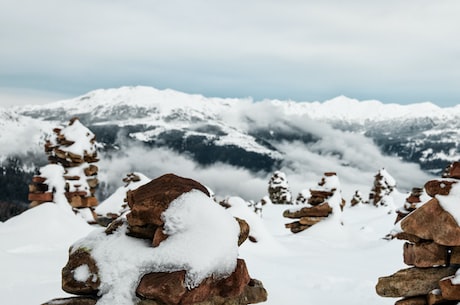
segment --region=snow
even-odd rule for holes
[[[96,147],[94,143],[91,143],[91,140],[96,136],[77,119],[70,124],[61,130],[61,134],[69,141],[75,141],[72,145],[66,147],[64,146],[60,146],[60,149],[64,151],[70,152],[77,155],[83,156],[86,154],[93,155],[96,151]]]
[[[442,195],[436,195],[435,197],[439,202],[440,206],[451,215],[460,226],[460,206],[458,198],[460,198],[460,183],[453,183],[449,195],[444,196]],[[449,179],[454,181],[457,182],[457,180]]]
[[[84,264],[77,267],[77,268],[72,271],[74,279],[79,282],[85,282],[89,279],[92,274],[91,273],[88,265],[86,264]]]
[[[194,190],[182,195],[172,202],[169,207],[162,215],[165,225],[165,232],[169,237],[154,249],[144,240],[130,237],[125,234],[127,228],[126,223],[113,234],[107,236],[102,229],[95,231],[87,237],[77,242],[73,245],[72,251],[82,248],[90,249],[92,256],[96,261],[100,272],[101,285],[100,290],[103,295],[97,305],[109,304],[114,305],[131,304],[135,298],[135,289],[140,277],[144,274],[150,272],[168,272],[182,270],[186,270],[185,284],[190,288],[198,286],[201,281],[210,276],[217,278],[225,277],[231,274],[235,268],[238,255],[238,243],[239,226],[231,215],[207,196],[200,191]]]
[[[46,179],[44,183],[48,185],[49,191],[54,190],[53,198],[53,202],[62,207],[70,211],[71,209],[65,196],[65,181],[63,177],[65,170],[61,165],[57,164],[49,164],[40,168],[40,176]]]
[[[183,211],[187,218],[204,216],[198,211],[205,205],[214,204],[217,210],[210,213],[230,213],[246,220],[251,226],[251,232],[258,240],[257,244],[246,240],[239,249],[239,257],[245,259],[251,276],[262,281],[269,294],[266,305],[293,304],[300,303],[313,304],[394,305],[395,299],[378,297],[375,292],[375,286],[379,277],[389,275],[404,267],[402,260],[402,241],[396,240],[389,241],[382,238],[392,230],[396,214],[388,214],[387,210],[366,205],[345,208],[342,214],[344,226],[331,222],[321,222],[303,232],[295,235],[283,227],[286,220],[281,214],[287,206],[264,204],[262,218],[252,213],[243,199],[230,199],[232,206],[227,212],[214,203],[206,201],[197,204],[196,211],[190,206]],[[124,234],[125,226],[106,238],[101,230],[90,226],[81,219],[51,203],[46,203],[9,220],[0,226],[0,260],[1,264],[0,289],[3,304],[13,305],[26,304],[40,304],[53,298],[69,296],[61,290],[61,270],[68,258],[68,247],[77,240],[85,236],[91,231],[92,243],[96,246],[103,242],[110,244],[113,250],[105,254],[101,247],[92,251],[103,262],[101,268],[102,278],[113,283],[102,287],[109,292],[123,281],[125,294],[102,301],[114,305],[122,303],[132,295],[127,293],[128,279],[138,276],[137,267],[150,263],[154,252],[168,253],[169,261],[174,258],[178,260],[187,259],[190,265],[196,263],[200,269],[208,267],[209,251],[220,251],[221,241],[217,239],[215,247],[208,247],[215,241],[196,240],[185,234],[189,225],[198,230],[194,223],[179,225],[178,216],[166,215],[166,220],[172,224],[167,229],[176,234],[160,244],[159,248],[148,248],[145,241],[128,237]],[[229,218],[232,243],[236,244],[234,220]],[[206,246],[201,253],[190,256],[195,250],[190,250],[195,242],[201,247]],[[182,237],[187,240],[187,245],[177,249],[174,244]],[[185,206],[185,201],[178,200],[172,208],[180,210]],[[204,198],[197,194],[190,193],[191,199]],[[211,224],[213,229],[209,233],[214,235],[215,228],[222,225]],[[192,278],[200,272],[195,267]],[[131,264],[133,257],[138,259]]]

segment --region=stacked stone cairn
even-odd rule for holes
[[[399,222],[402,219],[415,210],[422,202],[421,197],[423,193],[423,189],[424,188],[414,187],[409,195],[405,200],[404,204],[401,208],[396,211],[397,213],[397,217],[395,223]]]
[[[454,161],[444,179],[428,181],[424,187],[428,195],[432,197],[429,201],[418,207],[409,214],[401,219],[395,226],[392,237],[408,241],[404,244],[403,253],[404,263],[412,267],[398,271],[392,275],[379,278],[376,288],[377,293],[384,297],[403,297],[394,304],[401,305],[459,304],[460,300],[460,227],[457,221],[460,215],[456,206],[460,204],[460,163]],[[416,190],[416,194],[420,193]]]
[[[361,192],[358,190],[356,190],[351,200],[350,201],[351,206],[353,207],[358,205],[364,203],[364,201]]]
[[[66,199],[76,213],[86,214],[90,214],[90,219],[95,219],[95,215],[93,212],[94,207],[98,205],[98,201],[95,196],[95,192],[98,185],[97,173],[99,168],[94,164],[99,161],[97,157],[96,142],[95,135],[87,128],[81,124],[78,118],[72,118],[67,127],[53,129],[54,134],[46,140],[44,147],[48,157],[49,163],[63,167],[64,193]],[[51,202],[56,201],[56,194],[57,190],[45,176],[37,175],[32,178],[32,182],[29,186],[29,199],[31,208],[46,202]],[[45,172],[44,167],[39,172]]]
[[[369,195],[369,203],[375,206],[385,206],[386,204],[385,198],[392,193],[396,186],[396,183],[393,177],[383,168],[378,171],[378,172],[375,176],[373,187]]]
[[[147,271],[139,270],[139,277],[134,286],[135,300],[133,305],[242,305],[263,302],[267,299],[267,293],[261,282],[250,277],[244,259],[237,259],[236,266],[233,272],[228,277],[215,279],[212,275],[205,279],[197,286],[189,289],[185,283],[185,270],[160,272],[148,272],[149,267],[141,267]],[[141,239],[149,242],[141,244],[141,247],[156,249],[163,242],[168,239],[162,215],[176,198],[189,192],[198,190],[209,197],[208,189],[196,181],[171,174],[166,174],[147,183],[134,190],[127,191],[127,203],[132,211],[124,218],[120,218],[111,223],[105,230],[99,233],[108,236],[116,236],[120,234],[126,234],[124,238]],[[78,244],[71,247],[68,263],[62,270],[62,287],[65,292],[80,296],[76,297],[54,299],[42,305],[62,304],[67,305],[95,305],[104,295],[101,289],[101,279],[96,258],[92,256],[92,250]],[[239,223],[240,230],[238,241],[238,246],[242,244],[248,236],[249,228],[245,220],[235,220]],[[85,266],[88,275],[83,279],[76,277],[77,270]],[[129,259],[124,263],[129,266],[136,266],[131,260],[136,260],[136,255],[132,256],[127,248]],[[105,252],[109,254],[115,251],[123,251],[119,246],[116,250],[111,248],[113,244],[109,243]],[[190,205],[194,202],[185,202]]]
[[[318,184],[318,186],[309,190],[311,195],[308,199],[306,204],[303,204],[302,208],[284,210],[283,214],[284,218],[297,219],[293,222],[285,224],[286,228],[290,229],[292,233],[298,233],[307,229],[325,219],[331,214],[333,213],[333,208],[329,203],[329,199],[337,192],[341,192],[336,187],[330,188],[327,182],[329,180],[337,180],[338,178],[335,172],[326,172]],[[341,198],[340,203],[340,207],[336,208],[342,209],[346,202]],[[301,193],[305,194],[307,192],[304,191]],[[335,211],[338,213],[342,211]],[[336,183],[332,184],[336,186]]]
[[[268,188],[269,198],[273,204],[291,204],[292,197],[291,193],[289,189],[288,182],[285,173],[276,170],[270,179]]]

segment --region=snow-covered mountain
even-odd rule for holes
[[[8,167],[7,157],[15,156],[21,161],[18,166],[29,170],[45,160],[42,145],[46,133],[76,116],[95,133],[100,144],[102,180],[108,184],[118,183],[127,172],[136,170],[152,176],[171,171],[188,176],[194,176],[212,185],[213,189],[226,193],[235,192],[256,200],[266,191],[267,175],[277,169],[285,170],[294,185],[293,189],[303,189],[308,181],[316,181],[324,171],[337,171],[342,180],[349,182],[351,195],[355,188],[369,187],[374,173],[384,166],[397,180],[399,185],[407,189],[426,180],[429,174],[439,174],[449,162],[459,159],[460,107],[440,108],[430,103],[413,104],[405,106],[374,101],[359,101],[341,96],[325,102],[302,102],[267,100],[209,98],[199,95],[192,95],[171,90],[159,90],[149,87],[122,87],[117,89],[97,90],[75,98],[44,105],[25,106],[1,111],[0,150],[4,167]]]

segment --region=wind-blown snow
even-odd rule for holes
[[[166,272],[186,270],[185,284],[190,288],[196,287],[204,279],[211,276],[218,278],[230,275],[235,268],[238,255],[238,243],[239,227],[233,216],[200,191],[193,190],[182,195],[172,202],[169,207],[162,215],[165,231],[168,236],[158,247],[154,248],[144,240],[126,236],[126,224],[110,235],[106,235],[102,230],[98,230],[73,245],[73,252],[79,248],[89,249],[99,268],[101,284],[100,291],[103,295],[97,304],[124,305],[134,303],[136,285],[143,274],[151,272]]]
[[[436,195],[435,197],[439,202],[439,203],[443,209],[449,213],[454,218],[456,222],[460,225],[460,204],[458,198],[460,198],[460,183],[453,183],[449,194],[445,196],[441,195]]]

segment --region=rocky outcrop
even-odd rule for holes
[[[93,252],[104,253],[104,259],[114,251],[123,251],[123,247],[111,248],[100,248],[101,241],[110,236],[116,240],[123,234],[122,240],[136,240],[140,239],[149,240],[148,243],[135,243],[143,248],[138,252],[144,252],[146,246],[152,255],[159,251],[164,242],[173,236],[177,239],[177,235],[168,236],[168,232],[180,230],[184,215],[170,218],[165,218],[164,214],[179,197],[197,191],[201,194],[199,198],[209,198],[209,192],[203,185],[196,181],[171,174],[167,174],[151,181],[146,184],[128,192],[127,201],[131,211],[126,218],[120,218],[111,223],[106,230],[87,242],[83,240],[71,247],[68,264],[62,269],[62,287],[64,291],[81,296],[76,298],[56,299],[44,304],[93,305],[105,297],[100,288],[110,286],[111,283],[103,283],[101,275],[101,266],[102,262],[98,260],[98,256],[93,256]],[[267,293],[261,282],[250,277],[244,260],[235,258],[235,266],[232,272],[224,277],[211,275],[203,279],[196,285],[191,286],[187,277],[187,269],[179,270],[175,267],[168,264],[164,266],[157,266],[157,262],[153,261],[150,267],[144,263],[140,265],[143,270],[138,270],[139,277],[132,282],[135,287],[131,293],[135,299],[132,304],[141,305],[189,305],[193,304],[210,305],[243,305],[262,302],[267,299]],[[249,233],[249,226],[243,219],[235,219],[234,225],[240,228],[239,235],[235,240],[239,245],[245,241]],[[126,261],[123,265],[137,266],[136,262],[137,256],[128,251],[127,256],[131,261]],[[194,201],[184,202],[184,206],[198,204]],[[169,251],[177,248],[173,247],[161,254],[175,255]],[[211,205],[215,204],[217,209],[223,209],[212,200]],[[159,255],[159,261],[168,260],[163,256]],[[207,210],[200,210],[200,214],[207,215]],[[115,243],[111,240],[106,245],[110,246]],[[211,261],[217,259],[212,257],[207,258]],[[187,249],[194,246],[187,244]],[[118,267],[110,265],[109,269]],[[225,232],[233,232],[225,228]],[[99,247],[95,251],[92,247]],[[186,263],[175,262],[180,265]]]
[[[317,187],[311,188],[308,192],[312,195],[307,199],[307,203],[295,209],[290,209],[283,212],[284,217],[297,220],[290,223],[285,224],[285,227],[289,229],[294,233],[299,233],[319,222],[325,219],[332,213],[340,213],[346,201],[341,197],[340,190],[340,185],[336,173],[326,172],[319,183]],[[302,194],[307,193],[304,190]],[[300,194],[297,198],[301,197]]]
[[[94,223],[96,219],[94,208],[98,205],[98,201],[95,196],[95,192],[99,182],[97,176],[98,168],[95,164],[98,160],[97,156],[95,135],[91,131],[81,124],[78,118],[72,118],[67,127],[54,129],[54,135],[47,139],[44,148],[51,166],[46,166],[40,169],[40,175],[32,177],[32,182],[29,186],[29,194],[28,198],[31,202],[29,207],[34,207],[45,202],[56,202],[62,200],[66,200],[76,213],[80,214],[89,222]]]
[[[460,275],[458,271],[460,267],[460,227],[457,221],[460,209],[454,206],[460,204],[460,191],[451,192],[457,182],[453,178],[458,179],[455,175],[446,179],[429,181],[425,185],[426,193],[436,197],[419,206],[420,189],[414,189],[411,195],[406,200],[407,204],[406,209],[412,211],[408,214],[401,216],[391,236],[408,241],[403,246],[403,255],[404,263],[412,267],[397,272],[392,275],[379,278],[376,288],[378,295],[386,297],[403,297],[395,304],[421,304],[425,305],[440,304],[456,304],[460,299]],[[459,165],[456,161],[451,167],[452,173],[456,173]]]
[[[403,207],[402,207],[396,211],[397,214],[396,223],[412,212],[418,207],[418,205],[422,203],[421,196],[423,193],[423,189],[418,187],[414,187],[411,192],[410,194],[405,200]]]
[[[285,173],[276,170],[270,179],[268,188],[269,198],[273,204],[291,204],[292,198],[291,192],[290,192],[287,179]]]

